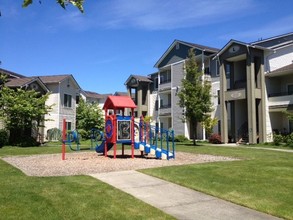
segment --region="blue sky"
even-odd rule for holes
[[[117,91],[126,91],[124,83],[131,74],[147,75],[156,71],[154,65],[175,39],[218,48],[222,48],[230,39],[234,39],[245,42],[250,42],[283,34],[293,32],[293,0],[167,0],[86,0],[84,5],[85,13],[81,14],[77,9],[71,6],[64,10],[53,0],[43,0],[41,5],[38,0],[34,0],[34,4],[26,8],[21,8],[22,0],[0,0],[1,15],[0,20],[0,67],[26,76],[72,74],[83,89],[101,93],[113,93]]]

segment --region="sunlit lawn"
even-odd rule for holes
[[[153,207],[144,203],[133,197],[89,176],[46,177],[31,177],[27,176],[17,169],[0,159],[0,219],[28,219],[32,220],[47,219],[125,219],[173,219],[172,217]],[[27,148],[7,147],[0,149],[0,156],[11,155],[22,155],[48,153],[60,153],[61,149],[61,145],[56,144],[55,146],[45,147],[31,147]]]
[[[205,164],[199,164],[171,167],[166,167],[144,170],[142,172],[203,192],[222,198],[229,201],[280,217],[289,219],[293,219],[293,153],[271,151],[245,148],[204,146],[177,145],[177,150],[189,152],[197,154],[198,153],[227,156],[240,158],[240,161],[211,163]]]
[[[197,154],[200,153],[233,157],[241,159],[237,161],[211,163],[159,168],[142,170],[142,172],[209,194],[267,213],[284,218],[293,219],[293,153],[271,151],[247,148],[223,147],[203,145],[194,147],[189,144],[176,144],[177,151],[183,151]],[[158,210],[147,205],[134,198],[99,181],[87,176],[57,177],[28,177],[15,168],[0,160],[0,185],[1,189],[0,200],[0,214],[8,219],[112,219],[167,219],[171,218]],[[45,146],[24,148],[12,147],[5,147],[0,150],[0,156],[58,153],[61,155],[61,143],[50,143]],[[83,142],[81,148],[90,149],[90,142]],[[72,152],[67,147],[67,153]]]

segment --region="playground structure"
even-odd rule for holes
[[[103,108],[105,111],[105,134],[101,131],[94,129],[91,130],[91,150],[96,143],[95,149],[97,153],[103,153],[107,158],[108,151],[113,148],[113,154],[114,160],[117,156],[117,145],[118,143],[122,144],[122,155],[124,155],[124,151],[125,145],[131,146],[131,157],[134,158],[134,150],[140,150],[141,155],[148,154],[154,155],[157,158],[168,160],[175,157],[174,130],[171,131],[153,126],[149,123],[145,122],[143,116],[140,117],[139,123],[135,122],[134,117],[134,110],[136,106],[132,99],[127,96],[109,96],[106,101]],[[64,134],[64,125],[63,128],[63,145],[67,144],[71,150],[76,150],[80,150],[78,132],[74,131],[68,134]],[[124,116],[126,108],[130,108],[129,116]],[[71,146],[74,141],[77,145],[76,149]],[[115,114],[119,111],[119,115]],[[62,147],[62,152],[65,151]],[[64,157],[65,159],[65,152]]]

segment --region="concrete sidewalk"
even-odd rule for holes
[[[167,213],[178,219],[185,219],[183,220],[191,219],[208,220],[212,219],[239,220],[273,220],[280,219],[275,217],[250,209],[198,192],[157,178],[153,177],[132,170],[130,171],[126,171],[92,174],[91,176],[111,185]]]

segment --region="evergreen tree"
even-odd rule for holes
[[[178,93],[179,101],[179,106],[184,109],[184,120],[189,120],[193,133],[193,144],[196,145],[196,130],[198,123],[205,121],[209,117],[209,113],[212,111],[211,96],[210,94],[211,86],[210,82],[203,80],[203,72],[199,69],[196,61],[195,54],[193,49],[191,49],[188,54],[188,58],[185,65],[185,75],[182,80],[181,85],[181,89]]]

